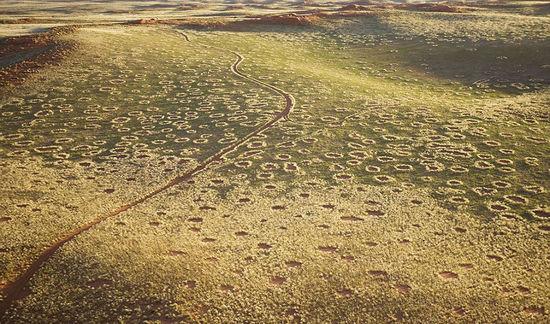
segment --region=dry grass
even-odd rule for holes
[[[1,321],[16,322],[186,322],[291,322],[373,322],[390,321],[441,322],[545,322],[550,308],[547,246],[549,229],[549,97],[543,57],[513,54],[515,48],[525,51],[544,49],[549,39],[545,18],[498,12],[432,13],[378,9],[364,15],[324,16],[276,15],[246,23],[220,19],[157,19],[154,24],[81,27],[56,39],[79,44],[57,67],[46,67],[15,88],[0,90],[0,179],[4,185],[0,197],[0,287],[5,288],[48,248],[72,231],[113,211],[124,210],[68,240],[23,284],[22,298],[11,303]],[[291,94],[297,100],[289,116],[262,132],[247,138],[285,108],[285,99],[273,87]],[[523,68],[512,72],[490,61],[497,52],[506,52],[506,66]],[[203,163],[205,171],[155,192]],[[214,163],[207,163],[212,156],[242,139],[248,139]],[[463,67],[444,63],[454,56],[468,57]],[[517,43],[511,48],[506,35],[512,35]]]

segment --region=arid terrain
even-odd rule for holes
[[[448,322],[550,323],[550,3],[541,1],[394,2],[388,1],[142,1],[21,1],[9,0],[0,2],[0,306],[0,323],[168,323],[191,322],[220,323],[323,323]]]

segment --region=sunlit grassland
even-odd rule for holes
[[[0,179],[5,185],[0,206],[9,216],[0,219],[0,286],[12,280],[52,242],[68,232],[166,184],[269,121],[286,106],[281,94],[231,72],[238,53],[244,58],[238,71],[290,93],[296,102],[288,116],[247,141],[188,181],[181,182],[75,237],[57,251],[29,281],[28,296],[13,304],[7,314],[13,322],[70,321],[172,321],[237,322],[325,321],[372,322],[401,320],[422,321],[521,321],[544,320],[548,306],[547,252],[549,167],[548,78],[543,72],[549,32],[544,17],[525,17],[498,28],[512,16],[479,13],[462,15],[392,12],[377,16],[327,19],[309,26],[285,26],[253,23],[197,28],[158,25],[85,27],[65,36],[79,47],[58,66],[41,71],[18,88],[11,89],[0,101]],[[511,31],[515,44],[505,42]]]
[[[509,64],[520,69],[526,67],[537,70],[543,64],[545,43],[535,44],[526,39],[527,49],[532,45],[531,55],[511,55],[509,45],[500,42],[478,43],[472,40],[460,43],[461,48],[477,47],[475,54],[464,57],[457,45],[446,40],[435,43],[418,37],[413,45],[413,40],[387,36],[364,45],[364,33],[374,33],[368,17],[362,34],[352,34],[344,44],[329,29],[305,28],[269,30],[269,26],[262,26],[255,32],[189,32],[196,41],[212,41],[243,53],[248,61],[241,68],[248,73],[262,76],[286,89],[296,89],[297,107],[289,123],[279,130],[268,131],[272,144],[265,143],[279,154],[286,153],[293,163],[308,162],[301,168],[326,180],[338,182],[338,176],[355,177],[372,184],[380,183],[364,170],[369,163],[380,172],[398,180],[429,188],[444,201],[451,200],[450,208],[463,208],[469,205],[482,218],[491,217],[487,210],[498,197],[479,198],[480,194],[475,192],[500,179],[508,179],[499,190],[505,196],[523,192],[529,186],[546,186],[547,180],[545,169],[548,146],[544,136],[548,129],[543,117],[548,96],[544,79],[530,77],[526,71],[515,71],[518,80],[506,80],[506,69],[503,82],[478,86],[474,82],[481,73],[479,63],[485,71],[494,71],[490,64],[498,59],[496,55],[501,48]],[[507,109],[519,92],[527,98],[531,97],[530,110]],[[301,152],[293,144],[311,136],[316,141]],[[266,153],[273,169],[281,169],[284,159],[278,159],[275,154]],[[250,167],[251,176],[269,179],[274,174]],[[435,66],[440,70],[427,74],[418,60],[424,56],[428,66]],[[536,206],[546,201],[546,194],[536,194],[528,205]],[[364,150],[365,163],[346,155],[355,150]],[[452,62],[463,59],[461,67],[446,68],[443,62],[445,58]],[[276,171],[275,178],[292,179],[296,174]],[[393,169],[401,163],[408,173]],[[359,133],[358,145],[349,137]],[[513,162],[512,156],[522,156],[521,161]],[[500,170],[493,164],[495,160],[504,167]],[[377,156],[393,162],[381,163]],[[291,142],[289,150],[284,148],[284,142]],[[460,69],[460,75],[454,75],[452,69]],[[509,88],[515,82],[523,86]],[[336,155],[327,160],[325,154]],[[533,169],[533,161],[541,164]],[[458,188],[448,183],[459,183]],[[532,218],[527,212],[522,217]]]

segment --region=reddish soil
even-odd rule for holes
[[[59,36],[74,31],[76,27],[59,27],[53,28],[48,32],[40,34],[15,37],[7,37],[0,40],[0,88],[17,85],[21,83],[33,73],[37,72],[46,67],[58,64],[67,55],[75,48],[75,44],[61,40]]]
[[[255,24],[269,24],[278,25],[305,26],[317,24],[323,19],[327,19],[343,17],[368,16],[375,15],[377,11],[395,9],[415,11],[441,12],[456,13],[464,12],[471,9],[470,8],[454,6],[446,4],[430,3],[422,4],[386,4],[364,5],[350,4],[335,10],[315,11],[305,11],[294,13],[257,16],[248,16],[243,19],[231,21],[217,18],[203,19],[197,19],[191,18],[187,19],[165,20],[153,18],[148,18],[131,21],[128,24],[147,25],[153,25],[160,24],[184,26],[188,27],[221,28],[238,28]]]

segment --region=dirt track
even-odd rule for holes
[[[231,65],[230,69],[233,74],[266,88],[282,96],[285,100],[285,106],[283,110],[274,115],[272,119],[254,130],[239,140],[223,148],[213,155],[209,157],[193,169],[169,181],[163,186],[156,189],[151,192],[117,208],[109,213],[101,215],[92,221],[68,233],[41,252],[35,261],[22,273],[13,281],[2,288],[2,294],[4,298],[0,305],[0,320],[6,313],[13,302],[26,296],[25,288],[32,277],[42,266],[46,262],[66,243],[72,240],[82,233],[90,229],[106,220],[116,216],[140,204],[172,187],[189,180],[197,174],[205,170],[211,165],[223,160],[225,155],[235,150],[255,136],[260,134],[282,119],[286,119],[295,105],[295,101],[292,95],[274,86],[254,78],[246,75],[239,71],[238,67],[244,61],[244,57],[240,54],[233,51],[229,51],[237,57],[236,61]],[[180,32],[186,41],[190,42],[189,38],[185,33]],[[223,51],[227,50],[216,48]],[[200,44],[204,46],[208,45]]]

